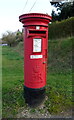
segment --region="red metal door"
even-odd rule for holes
[[[23,41],[25,41],[24,45],[26,46],[24,46],[25,52],[25,56],[24,63],[26,63],[24,67],[25,71],[25,86],[31,88],[41,88],[45,86],[46,84],[46,75],[47,59],[47,38],[45,37],[42,38],[42,37],[38,35],[36,36],[32,34],[33,36],[28,35],[30,36]],[[39,42],[35,45],[34,40],[36,41],[40,41],[41,42],[40,46],[38,46],[38,48],[36,49],[34,49],[34,45],[36,46],[37,44],[39,45]],[[26,32],[27,32],[26,28],[25,31]],[[46,37],[46,32],[45,35]],[[40,47],[41,47],[41,49],[39,48]]]

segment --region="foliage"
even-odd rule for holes
[[[74,2],[60,2],[56,3],[52,3],[54,4],[50,3],[53,5],[57,8],[58,14],[56,14],[56,13],[53,9],[52,14],[52,20],[54,21],[58,20],[58,21],[69,18],[69,17],[73,17],[74,15]],[[59,13],[59,11],[60,11],[60,12]]]
[[[58,74],[63,73],[63,74],[67,73],[72,72],[72,44],[74,40],[74,37],[69,38],[61,39],[62,40],[59,39],[55,41],[56,40],[49,40],[48,49],[49,49],[48,58],[48,69],[49,73],[57,73],[55,74],[60,73]]]
[[[71,17],[71,18],[64,20],[63,20],[59,22],[58,21],[54,22],[51,24],[49,24],[49,39],[56,39],[68,37],[74,36],[74,17]]]
[[[64,4],[64,5],[61,10],[61,14],[60,12],[58,20],[61,20],[66,19],[70,17],[73,17],[74,15],[74,2],[72,3],[71,2]]]
[[[53,22],[57,20],[58,20],[59,14],[61,13],[62,7],[64,4],[63,2],[50,2],[52,6],[54,6],[58,12],[58,14],[56,14],[56,12],[53,8],[52,13],[52,20]]]
[[[16,39],[18,42],[18,43],[23,41],[23,36],[21,31],[20,33],[19,29],[16,33]]]
[[[7,43],[10,47],[13,46],[17,45],[19,42],[23,40],[22,35],[22,34],[18,29],[18,31],[14,33],[12,32],[7,31],[7,33],[5,34],[3,34],[2,39],[2,43]]]

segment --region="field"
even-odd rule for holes
[[[74,39],[74,37],[70,38],[55,40],[49,40],[49,44],[48,49],[49,49],[48,56],[48,62],[47,75],[47,79],[46,94],[47,98],[44,103],[44,106],[48,113],[48,114],[55,115],[60,115],[60,114],[64,115],[64,113],[68,111],[70,112],[72,107],[72,42]],[[19,46],[21,46],[20,43],[17,47],[13,47],[3,46],[2,51],[2,90],[3,108],[3,118],[16,118],[19,113],[20,110],[21,112],[21,109],[27,109],[28,107],[23,97],[23,85],[24,79],[23,64],[23,49]],[[36,112],[36,109],[33,108],[29,110],[31,114]],[[37,110],[40,110],[41,115],[42,113],[45,114],[44,108],[39,109],[38,107]],[[21,115],[20,117],[22,117]],[[23,48],[23,45],[22,47]],[[20,51],[21,50],[21,53]]]
[[[0,119],[2,115],[2,46],[0,46]]]

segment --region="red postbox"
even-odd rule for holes
[[[48,24],[51,20],[52,19],[51,16],[47,15],[48,14],[34,13],[30,13],[28,14],[24,14],[20,16],[19,17],[20,22],[22,22],[24,27],[24,91],[26,100],[30,105],[34,105],[41,102],[43,99],[45,95],[45,90],[46,80],[47,64],[47,59],[48,43]]]

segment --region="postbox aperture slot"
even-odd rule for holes
[[[46,34],[46,31],[36,30],[29,30],[29,34]]]
[[[33,41],[33,52],[41,52],[42,48],[42,39],[40,38],[34,38]]]

